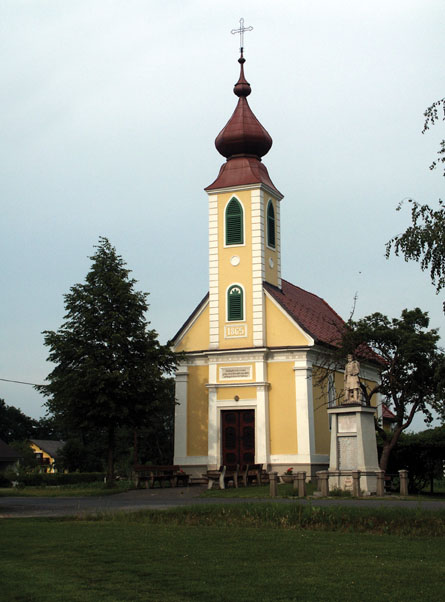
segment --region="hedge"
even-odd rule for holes
[[[37,473],[17,476],[17,479],[20,486],[51,486],[70,485],[103,481],[106,473],[80,473],[74,472],[72,473]]]

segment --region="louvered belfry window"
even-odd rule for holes
[[[226,208],[225,222],[226,227],[225,240],[226,245],[238,245],[244,243],[243,236],[243,209],[238,199],[232,198]]]
[[[227,311],[229,321],[236,321],[243,320],[243,292],[241,287],[237,285],[232,285],[228,290],[227,296],[228,312]]]
[[[269,247],[275,248],[275,214],[273,204],[271,200],[269,200],[267,211],[267,243]]]

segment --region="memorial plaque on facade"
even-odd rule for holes
[[[357,465],[357,440],[355,436],[347,437],[349,436],[338,437],[338,466],[340,470],[351,470],[356,469]]]
[[[247,324],[239,324],[235,325],[224,325],[224,338],[240,338],[247,337]]]
[[[344,433],[355,432],[357,431],[356,420],[356,414],[339,414],[338,417],[338,433]]]
[[[229,367],[220,367],[219,372],[220,380],[250,380],[252,377],[252,366],[231,366]]]

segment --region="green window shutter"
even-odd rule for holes
[[[275,214],[273,205],[272,201],[269,201],[267,209],[267,243],[269,247],[275,248]]]
[[[235,285],[230,287],[228,291],[227,295],[228,313],[227,311],[229,321],[236,321],[243,320],[243,292],[240,286]]]
[[[225,245],[234,245],[243,244],[243,210],[241,205],[237,199],[232,198],[226,208],[226,213],[225,218],[226,222]]]

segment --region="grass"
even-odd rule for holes
[[[319,531],[291,527],[290,508],[269,504],[245,504],[229,508],[223,506],[130,514],[123,513],[96,519],[4,519],[0,533],[0,545],[5,552],[0,567],[2,598],[11,602],[106,601],[207,602],[231,601],[256,602],[306,600],[316,601],[381,600],[385,601],[441,599],[444,579],[443,557],[445,538],[441,537],[409,536],[371,533]],[[416,520],[445,520],[437,513],[421,513]],[[257,514],[248,522],[251,505]],[[349,513],[349,521],[354,524],[354,517]],[[403,517],[406,522],[416,515]],[[288,515],[287,524],[282,519]]]
[[[240,498],[244,499],[249,498],[270,498],[270,485],[262,485],[260,486],[238,487],[240,488],[230,487],[223,490],[217,489],[205,490],[200,497],[217,497]],[[277,489],[278,497],[293,497],[297,495],[297,493],[293,488],[293,484],[278,484]],[[316,488],[314,483],[311,482],[306,484],[307,495],[312,495]]]
[[[30,486],[14,488],[0,488],[0,497],[64,497],[87,496],[97,496],[110,495],[127,491],[134,488],[133,482],[127,481],[116,481],[115,485],[111,488],[105,486],[103,482],[97,482],[71,485],[53,486]]]

